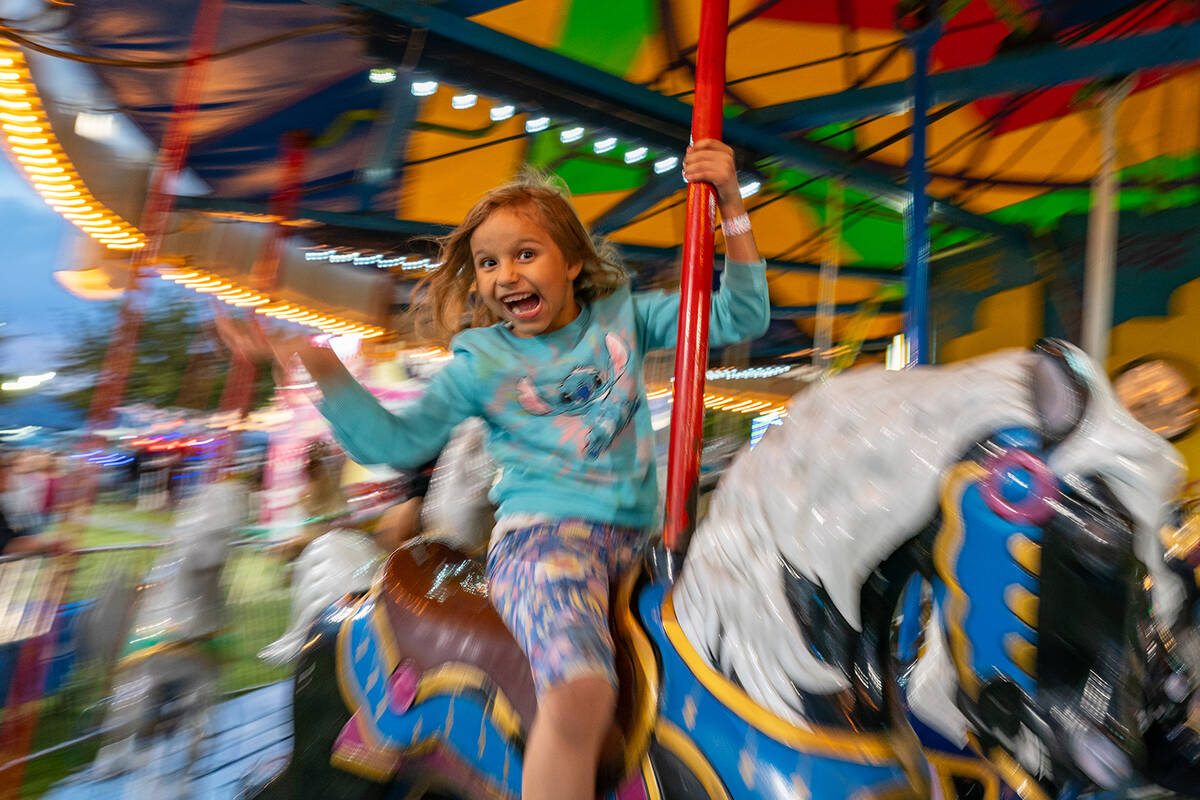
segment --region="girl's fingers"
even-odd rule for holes
[[[684,157],[684,166],[687,168],[704,165],[722,168],[731,171],[735,169],[734,161],[731,155],[727,153],[711,152],[693,152]]]
[[[732,148],[719,140],[713,139],[703,139],[695,142],[688,147],[688,151],[713,150],[732,154]]]
[[[732,164],[728,162],[699,160],[685,163],[683,170],[684,177],[690,181],[710,181],[730,179],[736,174]]]
[[[696,142],[687,149],[683,164],[683,178],[690,183],[709,183],[717,189],[719,198],[726,199],[735,195],[737,191],[737,172],[732,149],[720,141],[712,139],[704,139]]]

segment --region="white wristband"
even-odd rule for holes
[[[751,224],[748,214],[743,213],[739,215],[722,220],[722,229],[726,237],[743,235],[751,232]]]

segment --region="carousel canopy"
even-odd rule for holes
[[[759,355],[802,352],[812,344],[821,261],[838,262],[834,340],[860,339],[871,352],[900,329],[915,34],[932,38],[926,165],[932,217],[935,322],[942,339],[968,332],[981,298],[1054,272],[1063,281],[1080,281],[1090,183],[1101,159],[1096,101],[1119,84],[1130,91],[1118,115],[1121,230],[1177,240],[1186,254],[1153,276],[1154,291],[1117,296],[1116,322],[1165,306],[1171,290],[1200,273],[1193,228],[1200,164],[1200,6],[1189,2],[960,0],[935,6],[899,0],[734,0],[730,18],[725,138],[738,152],[755,235],[770,264],[774,326]],[[383,268],[398,279],[397,305],[432,251],[424,238],[458,222],[478,197],[528,165],[563,179],[587,223],[619,244],[642,285],[670,282],[683,232],[684,190],[677,163],[687,142],[699,4],[674,0],[453,0],[441,3],[373,0],[326,4],[273,0],[226,0],[220,13],[215,56],[207,66],[186,165],[202,187],[176,199],[176,208],[226,219],[271,213],[295,150],[303,150],[293,216],[309,221],[302,230],[312,297],[332,269],[376,274]],[[153,146],[160,146],[171,120],[201,3],[197,0],[78,0],[8,30],[25,51],[85,62],[108,96],[94,107],[56,107],[56,128],[113,113],[126,116]],[[1048,250],[1058,255],[1052,266],[1036,256]],[[1071,313],[1052,317],[1069,329]],[[80,173],[90,155],[79,148]]]

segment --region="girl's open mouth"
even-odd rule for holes
[[[541,306],[541,297],[535,293],[525,292],[526,293],[515,294],[502,298],[502,302],[510,314],[518,320],[530,319],[536,316]]]

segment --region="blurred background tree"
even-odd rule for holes
[[[142,402],[158,407],[175,407],[204,411],[217,409],[232,365],[230,353],[218,339],[212,322],[198,304],[177,300],[167,300],[150,304],[142,321],[137,349],[123,397],[125,403]],[[59,376],[80,385],[64,394],[63,398],[76,407],[85,409],[90,405],[93,389],[102,367],[117,316],[115,312],[103,322],[79,320],[76,342],[60,354]],[[256,371],[251,407],[255,408],[269,401],[274,388],[271,370],[264,365]]]

